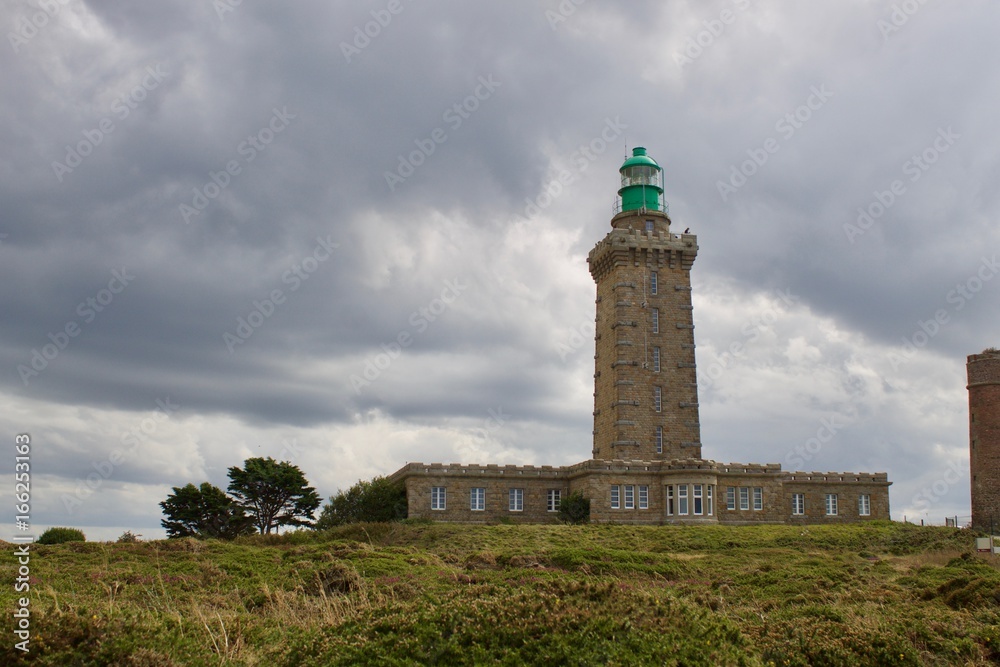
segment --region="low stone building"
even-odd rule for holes
[[[409,463],[390,477],[406,485],[410,517],[461,522],[491,522],[506,520],[535,523],[556,522],[560,499],[578,490],[591,501],[591,521],[645,524],[686,523],[818,523],[890,518],[887,474],[881,473],[784,472],[779,464],[724,464],[702,458],[690,273],[698,251],[696,235],[671,233],[671,220],[662,199],[662,168],[638,146],[620,169],[622,185],[611,222],[612,229],[587,258],[596,288],[593,458],[571,466],[516,466]]]

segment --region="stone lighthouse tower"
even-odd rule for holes
[[[620,168],[621,186],[611,222],[612,229],[588,255],[589,269],[596,283],[596,334],[593,451],[594,459],[659,460],[701,457],[701,450],[690,274],[698,249],[696,235],[671,233],[671,222],[663,196],[663,173],[661,167],[638,146]]]
[[[969,403],[972,519],[973,527],[985,530],[1000,527],[1000,351],[991,348],[980,354],[970,355],[967,360]]]

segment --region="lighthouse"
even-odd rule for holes
[[[671,233],[671,221],[663,195],[663,169],[642,147],[636,147],[620,168],[621,184],[611,220],[611,230],[588,255],[589,268],[596,285],[593,457],[597,459],[656,460],[701,457],[701,449],[690,272],[698,251],[696,235]]]

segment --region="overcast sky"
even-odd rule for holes
[[[587,459],[591,452],[594,290],[585,255],[607,233],[622,159],[639,144],[663,166],[673,228],[698,234],[700,252],[692,271],[704,457],[723,462],[775,462],[793,470],[889,472],[893,518],[932,521],[970,514],[965,356],[999,344],[1000,79],[995,36],[1000,7],[986,0],[628,2],[340,2],[2,1],[6,42],[0,50],[0,416],[6,438],[31,433],[33,524],[81,526],[91,539],[114,539],[124,530],[162,537],[160,503],[174,486],[207,481],[226,488],[228,468],[251,456],[271,456],[298,464],[323,497],[411,461],[563,465]]]

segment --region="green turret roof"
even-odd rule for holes
[[[620,171],[629,167],[638,166],[651,166],[661,171],[661,169],[657,162],[648,156],[644,147],[634,147],[632,156],[625,160],[620,169]]]

